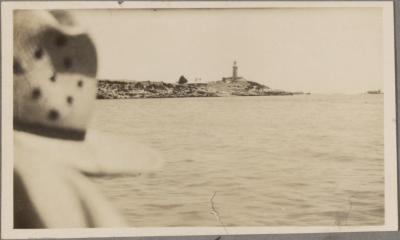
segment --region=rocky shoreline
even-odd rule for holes
[[[196,97],[213,97],[236,96],[278,96],[300,94],[278,90],[273,90],[266,86],[258,83],[241,79],[242,80],[230,81],[219,81],[204,83],[190,83],[180,84],[160,82],[144,81],[122,81],[100,80],[98,82],[98,86],[97,99],[126,99],[149,98],[173,98]]]

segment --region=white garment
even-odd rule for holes
[[[157,170],[162,166],[162,159],[158,154],[142,145],[135,143],[130,137],[90,131],[84,141],[61,140],[18,131],[14,131],[14,148],[15,172],[23,184],[24,189],[17,189],[15,196],[15,216],[29,216],[28,212],[35,212],[41,223],[37,226],[37,219],[32,218],[33,223],[25,218],[22,225],[30,225],[35,227],[54,228],[79,227],[125,227],[126,223],[119,213],[98,190],[87,175],[134,175],[141,172]],[[24,198],[19,195],[29,195],[29,203],[24,202]]]

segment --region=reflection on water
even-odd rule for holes
[[[378,225],[384,223],[383,125],[383,97],[378,95],[310,95],[302,96],[207,98],[114,100],[98,101],[93,127],[101,130],[131,134],[139,141],[159,150],[166,159],[166,164],[162,171],[130,178],[123,177],[99,180],[104,191],[120,208],[133,226],[219,226],[216,216],[212,214],[210,200],[215,191],[213,202],[224,224],[231,226],[267,226]]]

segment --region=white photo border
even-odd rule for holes
[[[1,77],[2,91],[1,95],[2,99],[1,140],[2,147],[1,158],[1,237],[14,239],[33,238],[61,238],[151,236],[179,236],[212,235],[299,233],[346,232],[398,231],[398,215],[396,129],[395,51],[394,34],[394,7],[392,1],[279,1],[220,1],[216,2],[206,1],[178,1],[174,2],[156,1],[125,1],[121,3],[117,1],[108,2],[104,1],[63,1],[13,2],[1,2],[1,31],[2,54],[1,58],[2,70]],[[383,63],[384,95],[384,160],[385,182],[385,224],[380,226],[323,226],[301,227],[188,227],[138,228],[108,228],[50,229],[13,229],[13,127],[12,123],[13,115],[13,82],[12,64],[13,54],[13,10],[18,9],[166,9],[237,8],[334,8],[349,8],[353,7],[362,8],[382,8],[383,24]]]

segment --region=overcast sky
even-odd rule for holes
[[[190,82],[199,77],[205,82],[219,80],[223,77],[231,75],[233,60],[238,61],[239,75],[249,80],[264,84],[272,88],[293,91],[307,91],[325,93],[354,93],[383,88],[382,45],[382,14],[380,8],[334,8],[294,9],[281,9],[215,10],[97,10],[75,11],[81,23],[87,26],[97,46],[99,59],[99,78],[103,79],[177,82],[180,75],[184,75]]]

